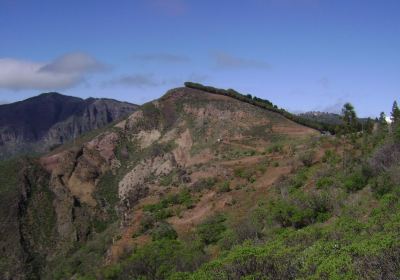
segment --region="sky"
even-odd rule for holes
[[[338,112],[345,102],[352,102],[360,116],[376,116],[382,111],[389,112],[394,99],[400,101],[400,0],[175,0],[0,0],[0,103],[14,102],[45,92],[55,91],[68,95],[83,97],[108,97],[140,104],[160,97],[169,89],[182,86],[185,81],[192,81],[223,88],[230,88],[270,100],[274,103],[293,112],[316,110]]]

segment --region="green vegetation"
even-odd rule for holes
[[[154,240],[169,239],[177,239],[178,236],[176,232],[173,227],[166,222],[161,222],[152,230],[151,235],[154,242]]]
[[[268,100],[265,100],[257,97],[253,97],[249,94],[245,95],[238,92],[232,89],[221,89],[209,86],[205,86],[201,84],[197,83],[189,82],[185,82],[185,86],[189,88],[197,89],[208,92],[216,94],[225,95],[256,106],[265,109],[278,113],[284,116],[289,119],[298,123],[321,131],[329,131],[332,133],[336,133],[336,126],[329,123],[323,123],[292,114],[283,109],[278,107]]]
[[[151,191],[160,196],[159,202],[143,206],[139,229],[133,234],[135,245],[124,247],[117,263],[105,266],[105,258],[112,243],[122,238],[120,226],[116,208],[120,208],[117,183],[126,170],[142,159],[161,155],[174,148],[173,142],[152,145],[139,152],[135,143],[121,138],[118,148],[118,158],[126,165],[114,173],[110,172],[99,177],[94,195],[100,207],[93,210],[74,200],[73,225],[77,240],[64,255],[47,255],[57,243],[56,214],[53,207],[54,195],[48,188],[49,177],[37,164],[22,170],[17,160],[0,164],[1,203],[20,202],[10,191],[24,183],[27,188],[26,196],[18,206],[18,217],[24,222],[16,230],[21,233],[25,248],[35,261],[28,263],[39,277],[50,279],[241,279],[398,279],[400,275],[400,144],[396,128],[400,119],[398,104],[393,104],[392,117],[394,124],[388,124],[382,114],[376,132],[369,129],[360,132],[356,113],[351,104],[345,104],[342,115],[343,125],[337,136],[324,136],[295,143],[277,138],[261,156],[255,149],[233,149],[231,157],[252,156],[250,165],[238,160],[228,167],[229,172],[198,180],[188,188],[169,188],[190,172],[202,171],[192,176],[212,176],[208,166],[192,167],[185,173],[182,166],[159,178]],[[203,205],[185,213],[181,221],[186,219],[189,213],[205,210],[197,221],[179,224],[179,213],[192,208],[203,194],[206,202],[210,199],[210,205]],[[206,89],[222,94],[232,95],[278,110],[271,102],[248,95],[244,96],[230,90],[221,93],[216,89]],[[151,102],[142,107],[147,116],[157,118],[163,115],[162,111]],[[270,170],[275,184],[263,189],[261,178],[266,178]],[[0,265],[1,271],[13,261],[1,256]],[[265,129],[258,126],[253,135],[259,135]],[[90,229],[83,231],[81,226],[87,223]],[[24,175],[20,181],[17,175],[21,171]],[[136,238],[142,234],[152,239]],[[140,198],[134,197],[132,203]]]
[[[226,225],[225,227],[224,223],[226,221],[226,217],[221,214],[217,214],[217,215],[211,217],[206,220],[201,224],[198,226],[196,231],[198,236],[199,236],[200,241],[207,245],[215,243],[221,239],[223,233],[226,229]]]
[[[157,222],[162,221],[174,215],[171,207],[180,205],[188,209],[194,207],[194,200],[193,200],[190,192],[186,188],[180,192],[176,194],[170,194],[162,199],[158,203],[146,205],[143,209],[147,215],[142,219],[141,224],[141,232],[146,232],[151,229],[155,226]]]
[[[399,275],[400,240],[397,235],[400,228],[400,193],[399,189],[400,145],[396,143],[394,134],[380,132],[361,135],[355,134],[350,126],[344,136],[331,141],[321,138],[321,143],[310,142],[296,157],[298,164],[291,174],[278,180],[268,197],[263,198],[242,217],[222,213],[210,217],[197,226],[193,234],[180,239],[170,225],[153,219],[150,225],[153,242],[137,249],[120,264],[105,269],[113,279],[299,279],[376,279],[378,275],[385,275],[385,279],[396,279]],[[183,203],[189,195],[176,194],[170,197],[166,197],[156,204],[146,207],[149,214]],[[268,166],[270,162],[251,167],[234,168],[234,177],[248,181]],[[228,181],[219,182],[213,178],[207,178],[200,181],[196,187],[199,191],[213,187],[227,189]],[[315,149],[330,144],[321,159],[317,159]],[[280,152],[279,148],[272,152]]]

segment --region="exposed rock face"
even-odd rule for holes
[[[108,124],[124,117],[133,112],[138,106],[131,104],[110,99],[98,99],[90,98],[85,100],[74,97],[66,96],[56,93],[47,93],[19,102],[0,106],[0,158],[6,158],[21,153],[25,153],[46,152],[52,147],[62,144],[86,132],[103,127]]]
[[[79,252],[80,247],[94,241],[103,234],[113,241],[135,222],[135,212],[144,198],[156,199],[167,192],[169,187],[183,185],[193,188],[199,179],[214,176],[225,176],[230,172],[231,156],[233,149],[264,149],[276,135],[297,137],[317,134],[314,130],[297,124],[276,113],[264,110],[228,97],[215,95],[194,89],[178,88],[171,91],[157,101],[143,105],[126,120],[112,127],[85,143],[42,157],[39,161],[27,166],[20,175],[20,181],[10,183],[15,188],[6,195],[0,195],[0,202],[9,201],[7,210],[0,206],[0,219],[5,225],[1,230],[0,248],[10,262],[0,269],[0,277],[12,279],[55,279],[53,273],[64,273],[60,279],[76,279],[78,265],[73,264],[71,275],[64,271],[62,266],[77,255],[92,259],[87,250]],[[46,137],[54,139],[60,136],[55,128],[63,124],[71,129],[71,134],[108,122],[107,114],[99,113],[99,108],[109,108],[104,101],[91,101],[79,118],[86,120],[78,124],[75,116],[67,117],[71,114],[60,110],[57,120],[62,119],[56,126],[50,122],[34,129],[18,130],[21,135],[47,143]],[[212,211],[213,204],[208,200],[203,203],[208,205],[205,212],[196,212],[197,218],[189,217],[179,222],[190,224]],[[106,249],[113,245],[101,240],[100,244]],[[223,207],[230,198],[225,198],[216,207]],[[132,242],[132,234],[128,234],[127,243]],[[0,177],[0,192],[5,187]],[[116,233],[108,233],[109,229],[116,229]],[[96,250],[98,255],[108,250]],[[103,254],[96,265],[101,265]],[[38,223],[45,226],[35,228]],[[50,132],[57,136],[49,137]],[[76,105],[76,99],[70,101]],[[112,119],[118,115],[115,111]]]

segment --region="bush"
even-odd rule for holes
[[[283,145],[281,144],[275,144],[273,145],[267,149],[267,152],[270,153],[281,153],[283,150]]]
[[[161,222],[154,227],[151,233],[151,236],[153,241],[163,239],[176,239],[178,236],[176,232],[172,226],[169,223],[165,222]]]
[[[315,151],[314,150],[310,150],[305,152],[304,152],[299,155],[299,159],[302,163],[304,166],[308,167],[312,166],[315,155]]]
[[[314,193],[305,193],[300,190],[295,192],[287,199],[281,199],[270,202],[267,208],[273,220],[283,227],[287,227],[302,228],[316,222],[323,222],[331,216],[330,212],[331,207],[328,196],[326,194]]]
[[[179,272],[192,271],[199,267],[205,260],[204,254],[199,249],[188,244],[184,244],[178,240],[166,239],[163,239],[154,241],[139,248],[124,262],[122,272],[117,278],[122,280],[135,279],[149,279],[158,280],[167,279],[175,272]]]
[[[366,185],[366,178],[360,173],[362,172],[356,172],[352,174],[344,179],[343,184],[344,188],[348,191],[352,192],[360,190]]]
[[[335,165],[339,163],[340,161],[340,159],[338,155],[332,150],[326,150],[323,157],[322,158],[322,162],[332,164],[330,165]]]
[[[140,232],[143,233],[144,233],[153,228],[156,222],[156,220],[152,213],[145,213],[144,214],[140,222]]]
[[[329,177],[322,177],[321,179],[320,177],[316,183],[317,188],[321,189],[333,186],[334,185],[334,181],[333,178]]]
[[[395,185],[392,181],[390,175],[386,173],[385,173],[375,179],[372,184],[372,191],[379,197],[384,195],[390,192],[394,189]]]
[[[214,216],[207,219],[202,223],[198,226],[196,231],[200,239],[203,243],[207,245],[215,243],[221,239],[223,233],[226,229],[224,223],[226,220],[225,216],[221,214],[218,214]]]
[[[168,207],[176,205],[183,205],[187,208],[192,208],[194,203],[191,196],[190,192],[186,189],[177,194],[171,194],[164,198],[160,202],[153,204],[143,206],[144,211],[152,213],[153,217],[158,221],[163,220],[172,216],[173,214],[171,209],[168,209]]]
[[[228,181],[224,181],[226,182],[221,183],[218,187],[217,191],[218,193],[222,193],[231,191],[229,182]]]

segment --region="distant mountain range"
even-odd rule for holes
[[[0,158],[5,158],[24,153],[32,153],[45,152],[53,147],[64,143],[86,132],[103,127],[108,124],[124,117],[136,110],[138,106],[130,103],[117,101],[112,99],[98,99],[94,98],[82,99],[77,97],[67,96],[53,92],[39,95],[22,101],[4,105],[0,105]]]

